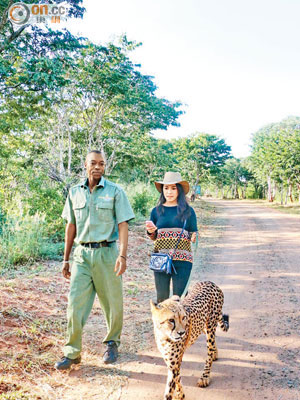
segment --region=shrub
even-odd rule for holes
[[[124,188],[135,213],[136,217],[136,220],[145,219],[145,217],[149,217],[151,209],[155,206],[158,200],[159,195],[154,186],[150,184],[141,183],[133,183],[129,184],[126,188]]]
[[[140,193],[137,193],[133,198],[133,204],[132,204],[135,211],[142,214],[144,216],[146,216],[148,212],[148,205],[151,200],[151,198],[148,193],[145,190]]]
[[[45,220],[45,215],[37,213],[35,215],[31,216],[27,214],[23,216],[7,218],[6,222],[2,226],[2,230],[0,238],[0,270],[12,268],[15,265],[28,262],[43,258],[52,258],[60,252],[61,252],[63,244],[61,243],[52,244],[47,237],[47,226]]]

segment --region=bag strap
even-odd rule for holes
[[[186,226],[186,224],[187,220],[185,219],[183,227],[178,239],[176,245],[174,249],[174,253],[172,254],[171,259],[173,259],[173,255],[174,255],[176,251],[178,246],[181,239],[181,237],[183,233]]]

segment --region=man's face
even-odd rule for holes
[[[101,154],[93,153],[89,153],[86,159],[85,165],[87,173],[89,180],[100,180],[100,179],[104,173],[105,167],[105,163],[103,158]]]

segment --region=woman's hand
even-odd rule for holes
[[[146,221],[146,227],[147,231],[151,234],[157,230],[157,228],[153,222],[154,221]]]
[[[197,234],[197,232],[193,232],[191,236],[191,242],[194,243],[196,242]]]

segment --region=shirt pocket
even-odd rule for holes
[[[82,198],[77,198],[74,201],[74,203],[73,207],[75,215],[76,221],[82,221],[86,216],[86,199]]]
[[[99,198],[96,204],[96,212],[99,219],[101,221],[109,223],[113,223],[114,221],[114,203],[113,199],[106,200],[100,199]]]

